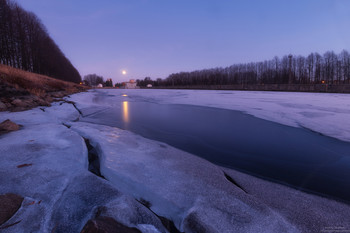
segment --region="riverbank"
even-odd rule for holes
[[[151,88],[156,89],[171,89],[200,90],[232,90],[255,91],[273,91],[296,92],[304,92],[327,93],[350,93],[350,84],[329,84],[323,83],[325,84],[247,84],[225,85],[199,85],[177,86],[155,86]]]
[[[25,71],[0,64],[0,111],[21,111],[33,108],[39,106],[49,106],[52,102],[65,96],[87,90],[88,88],[84,86],[56,79],[46,76]]]
[[[159,142],[150,140],[118,128],[81,122],[78,120],[87,115],[103,111],[116,103],[95,101],[104,96],[117,95],[123,98],[124,90],[97,90],[73,95],[65,101],[53,103],[51,107],[35,108],[31,110],[19,112],[0,112],[0,121],[8,119],[22,126],[19,130],[0,136],[0,151],[2,162],[0,166],[0,194],[13,193],[24,199],[16,198],[18,209],[0,227],[3,232],[39,231],[44,232],[79,232],[90,223],[116,225],[121,225],[144,232],[309,232],[324,232],[341,227],[345,230],[350,229],[350,205],[306,193],[266,181],[229,169],[224,169],[197,157]],[[99,170],[103,178],[89,172],[89,166],[93,161],[92,152],[99,157]],[[134,92],[126,93],[133,98],[138,98]],[[74,103],[80,112],[70,103]]]

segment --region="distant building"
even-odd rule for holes
[[[103,83],[102,85],[101,83],[97,85],[98,88],[102,88],[103,87]]]
[[[152,84],[147,84],[147,88],[152,88]]]
[[[125,83],[125,84],[124,88],[127,89],[134,89],[139,88],[137,85],[137,84],[134,79],[130,79],[130,81]]]

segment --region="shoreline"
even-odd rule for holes
[[[196,200],[178,202],[186,207],[183,213],[173,212],[181,218],[173,218],[171,212],[167,218],[173,220],[177,230],[189,232],[203,228],[210,232],[221,231],[229,226],[233,229],[249,232],[282,232],[318,232],[332,226],[342,226],[350,229],[350,206],[346,204],[302,192],[230,169],[219,167],[189,154],[168,146],[116,128],[78,122],[74,122],[80,115],[76,108],[67,102],[56,102],[50,107],[44,107],[45,112],[37,108],[22,112],[0,112],[0,121],[8,118],[24,127],[18,131],[0,136],[0,150],[5,162],[1,166],[0,183],[0,195],[11,191],[26,198],[21,207],[6,225],[23,220],[15,225],[6,228],[7,233],[30,229],[34,231],[81,231],[89,219],[100,218],[95,214],[99,206],[105,206],[101,216],[110,217],[129,227],[135,227],[143,232],[165,232],[164,224],[151,212],[162,213],[170,210],[175,211],[172,207],[164,209],[157,201],[164,193],[159,188],[176,181],[185,197],[199,195]],[[102,174],[107,180],[98,177],[88,171],[88,152],[83,137],[88,138],[99,154]],[[94,95],[93,91],[70,96],[69,101],[74,101],[79,109],[85,109]],[[156,180],[149,183],[147,179],[142,182],[145,186],[135,195],[130,195],[145,177],[136,174],[153,174],[165,169],[167,176],[149,176]],[[114,152],[119,160],[117,173],[111,173],[106,166],[106,155]],[[215,209],[224,210],[223,202],[236,207],[226,209],[231,212],[237,208],[241,210],[225,216],[218,222],[214,213],[219,214]],[[129,221],[138,215],[130,210],[140,207],[151,221],[141,222]],[[166,203],[179,195],[175,191],[167,191],[162,200]],[[225,196],[202,196],[201,192],[205,186],[208,192],[219,193]],[[44,224],[33,224],[33,216],[45,216]],[[222,170],[244,189],[246,193],[228,181]],[[139,202],[141,197],[150,204],[151,211]],[[156,162],[159,155],[164,155],[162,166]],[[186,174],[186,179],[175,179],[177,174]],[[116,210],[126,204],[129,206],[121,212]],[[185,166],[196,167],[196,172],[192,173],[193,168],[185,170]],[[17,168],[16,166],[30,163],[33,165]],[[225,222],[225,218],[237,219],[233,222]],[[129,176],[127,184],[132,186],[121,185]],[[192,185],[186,184],[187,180],[195,181]],[[122,217],[123,213],[129,213],[129,218]],[[66,215],[78,217],[74,221]],[[209,214],[210,218],[204,218],[203,213]],[[104,106],[95,105],[97,111]],[[58,191],[63,184],[64,191]],[[52,199],[51,193],[58,193]],[[195,186],[201,187],[197,193]],[[57,178],[54,174],[61,174]],[[34,201],[36,204],[28,205]],[[23,178],[29,176],[29,180]],[[116,183],[112,180],[121,181]],[[184,158],[179,160],[179,156]]]
[[[90,88],[85,86],[52,78],[44,75],[33,73],[25,71],[1,64],[0,65],[0,111],[22,111],[34,108],[40,106],[50,106],[52,102],[58,101],[62,101],[62,98],[69,95],[85,91]]]
[[[235,85],[204,85],[172,86],[154,86],[150,89],[158,89],[181,90],[228,90],[251,91],[266,91],[287,92],[294,92],[317,93],[331,93],[350,94],[350,84],[252,84],[254,85],[246,84],[237,84]],[[141,89],[149,89],[146,87],[143,87]]]
[[[104,91],[97,91],[96,98],[102,107],[105,101],[116,105],[98,113],[80,119],[81,121],[115,127],[130,131],[152,140],[160,141],[174,147],[206,159],[215,164],[233,168],[279,183],[288,183],[290,187],[299,187],[310,192],[328,195],[336,199],[349,202],[349,182],[343,181],[343,177],[350,176],[349,172],[335,162],[346,156],[350,150],[350,143],[344,142],[312,132],[301,127],[291,127],[258,118],[238,111],[209,107],[178,104],[163,104],[151,103],[146,100],[132,98],[138,93],[129,93],[130,98],[126,96],[119,98],[116,93],[122,93],[118,91],[110,91],[108,95],[103,95]]]

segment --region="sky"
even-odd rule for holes
[[[344,49],[350,51],[350,1],[346,0],[194,0],[16,0],[24,9],[35,13],[42,21],[51,36],[66,56],[78,70],[81,76],[94,73],[118,82],[149,77],[153,79],[165,78],[172,73],[209,68],[224,67],[239,63],[256,62],[271,59],[275,56],[281,57],[290,54],[307,56],[311,52],[323,53],[330,50],[339,53]],[[126,74],[121,74],[124,69]]]

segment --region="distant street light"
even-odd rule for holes
[[[122,72],[123,75],[126,75],[127,72],[124,70]]]

